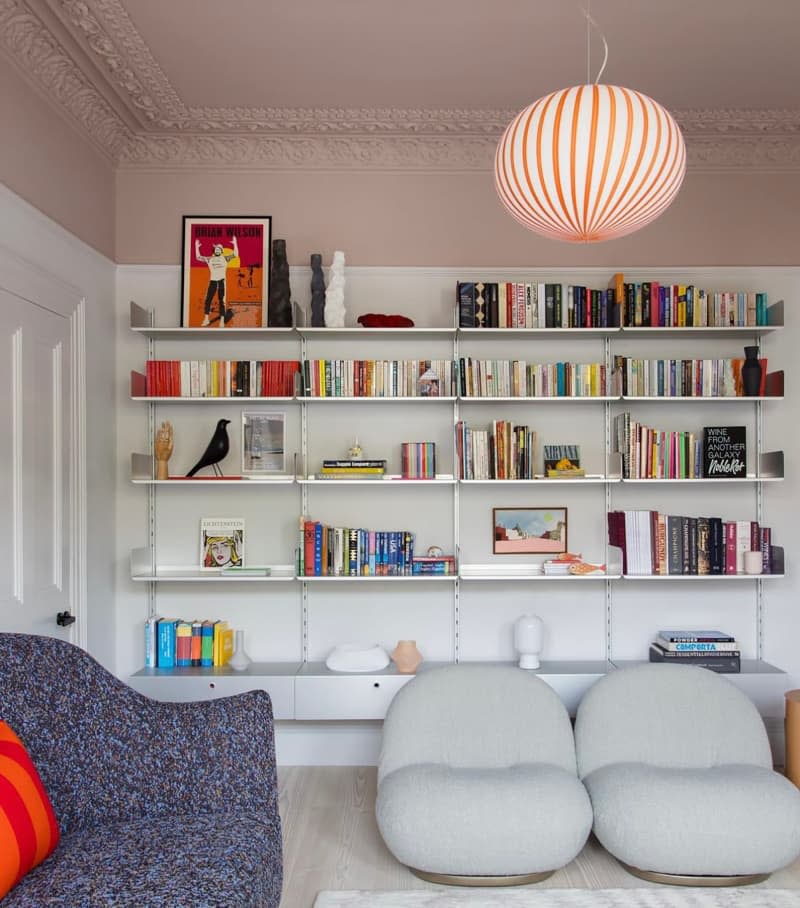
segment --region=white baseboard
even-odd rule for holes
[[[277,763],[283,766],[377,766],[380,751],[382,722],[330,722],[322,723],[300,722],[276,722],[275,731]],[[784,766],[784,732],[783,719],[775,717],[764,717],[773,757],[773,762],[776,767]]]
[[[276,755],[278,765],[291,766],[295,765],[332,766],[377,766],[380,749],[382,722],[339,722],[314,723],[308,722],[275,722]]]

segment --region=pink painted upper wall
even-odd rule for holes
[[[578,246],[546,240],[524,229],[505,213],[495,195],[491,173],[271,172],[217,172],[149,173],[120,170],[117,175],[117,260],[122,263],[179,263],[181,259],[181,215],[273,215],[273,236],[286,239],[291,264],[307,264],[310,252],[321,251],[327,264],[334,249],[344,249],[349,265],[475,267],[691,265],[797,265],[800,261],[796,224],[800,203],[800,173],[689,173],[674,205],[651,225],[628,237],[596,245]]]
[[[0,182],[82,240],[110,258],[114,258],[114,173],[112,165],[24,80],[8,61],[0,56],[0,120],[4,125],[0,147]]]

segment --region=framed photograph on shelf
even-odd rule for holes
[[[211,518],[201,518],[200,533],[200,566],[202,570],[219,571],[224,568],[244,566],[245,540],[244,518],[209,517]]]
[[[271,217],[221,217],[184,215],[183,219],[181,327],[238,327],[253,328],[266,327],[269,296],[271,240]]]
[[[493,553],[498,554],[555,554],[567,552],[567,508],[515,508],[493,508]]]
[[[244,476],[276,475],[285,474],[285,416],[284,412],[242,411],[242,466],[241,471]]]

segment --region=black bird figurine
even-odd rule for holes
[[[230,419],[220,419],[217,424],[213,435],[201,458],[185,476],[193,477],[197,471],[206,466],[212,466],[216,475],[223,476],[218,463],[228,455],[230,445],[227,430]]]

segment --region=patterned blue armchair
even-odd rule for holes
[[[3,908],[41,908],[47,906],[137,908],[237,908],[278,908],[282,884],[282,853],[271,702],[263,690],[198,703],[162,703],[145,698],[113,676],[82,650],[55,638],[0,633],[0,713],[25,743],[50,797],[61,828],[62,840],[53,854],[29,874],[3,899]]]

